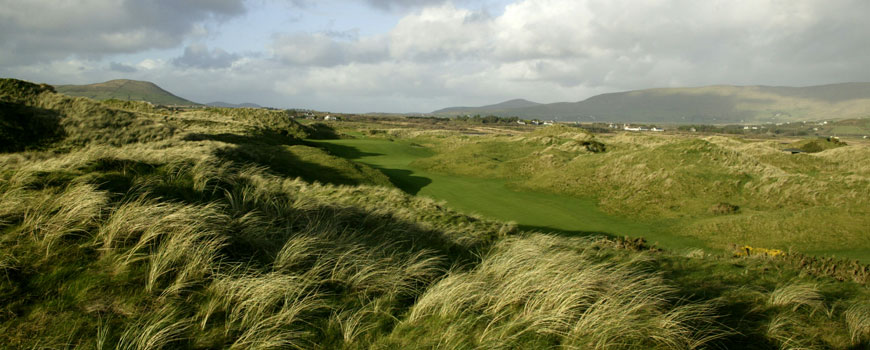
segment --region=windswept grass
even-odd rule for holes
[[[819,310],[823,304],[821,295],[815,285],[809,284],[790,284],[778,288],[771,293],[768,302],[770,305],[782,307],[791,307],[793,311],[801,307],[806,307],[813,311]]]
[[[516,225],[459,213],[434,200],[410,195],[382,180],[371,168],[335,156],[337,150],[302,144],[294,122],[281,112],[205,110],[167,115],[133,105],[59,97],[45,87],[2,80],[5,101],[57,111],[67,138],[28,151],[0,154],[0,339],[3,348],[164,349],[236,349],[551,348],[584,349],[821,348],[850,349],[867,347],[866,286],[803,274],[782,261],[693,253],[685,256],[651,248],[639,239],[582,238],[527,232]],[[575,151],[594,158],[620,150],[609,145],[605,154],[582,149],[589,138],[541,133],[528,143],[530,150],[545,142],[554,161]],[[226,152],[241,148],[249,157],[230,158]]]
[[[845,313],[845,319],[849,329],[851,340],[854,344],[870,344],[870,306],[866,303],[857,303],[849,307],[849,308]]]
[[[595,241],[571,240],[541,235],[502,240],[479,266],[468,272],[453,272],[427,291],[413,307],[407,321],[400,324],[392,340],[396,346],[420,348],[442,344],[468,343],[472,347],[511,348],[560,346],[570,348],[612,349],[621,348],[701,348],[726,334],[726,330],[716,324],[713,306],[700,303],[681,303],[675,295],[675,290],[654,273],[646,272],[643,255],[618,263],[611,262]],[[441,334],[421,333],[418,329],[439,329],[427,327],[429,323],[450,324],[449,330]]]

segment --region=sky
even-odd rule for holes
[[[477,106],[521,98],[543,103],[579,101],[600,93],[659,87],[705,86],[718,84],[803,86],[870,80],[870,20],[870,0],[329,0],[0,0],[0,76],[54,84],[86,84],[121,78],[151,81],[178,95],[197,102],[250,102],[278,108],[302,108],[336,112],[427,112],[448,106]]]

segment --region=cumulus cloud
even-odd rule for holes
[[[52,0],[0,0],[0,50],[16,54],[1,56],[3,63],[15,63],[64,59],[72,55],[88,58],[99,58],[109,54],[140,52],[147,49],[177,47],[187,35],[197,29],[197,24],[209,19],[220,20],[244,14],[243,0],[132,0],[128,1],[116,0],[68,1]]]
[[[497,11],[490,11],[496,0],[365,0],[373,8],[392,11],[387,17],[396,18],[395,26],[380,32],[320,28],[286,29],[281,33],[258,33],[271,39],[261,54],[246,58],[221,42],[221,49],[191,43],[176,59],[141,60],[129,74],[148,80],[161,80],[185,97],[204,100],[243,100],[279,107],[302,107],[342,111],[427,111],[450,105],[479,105],[519,97],[545,102],[576,101],[599,93],[652,87],[727,84],[809,85],[846,81],[870,81],[870,72],[865,67],[870,58],[870,25],[864,18],[870,11],[870,2],[862,0],[808,0],[804,1],[750,0],[669,1],[655,0],[516,0]],[[127,2],[94,0],[87,4],[104,3],[105,9],[84,15],[71,10],[68,18],[51,11],[47,19],[36,18],[32,24],[20,23],[26,18],[9,14],[48,7],[46,0],[19,2],[0,0],[0,72],[47,77],[53,68],[75,81],[111,74],[95,71],[100,67],[119,72],[123,67],[105,63],[76,70],[91,52],[102,55],[161,47],[178,47],[208,20],[233,17],[245,11],[240,0],[215,2],[201,0],[178,5],[168,0],[153,2],[152,11],[144,11],[140,20]],[[8,61],[24,57],[16,52],[33,52],[34,57],[67,57],[71,53],[79,56],[46,65],[33,64],[11,71]],[[168,14],[166,20],[150,13],[185,5],[193,16],[182,18]],[[306,16],[316,16],[319,4],[309,0],[294,0],[295,5],[307,3]],[[215,74],[211,70],[232,67]]]
[[[766,79],[773,82],[797,82],[809,76],[817,80],[850,78],[870,56],[870,48],[863,43],[870,32],[870,28],[859,13],[869,13],[870,3],[863,1],[814,1],[790,2],[745,0],[741,1],[631,1],[524,0],[507,6],[503,14],[494,17],[450,5],[428,8],[403,18],[391,33],[390,51],[396,59],[433,59],[437,60],[474,59],[502,67],[492,79],[543,80],[566,85],[606,86],[614,88],[628,88],[685,83],[696,84],[729,82],[738,83]]]
[[[231,66],[237,60],[241,58],[241,55],[229,53],[222,49],[218,48],[211,50],[206,46],[202,44],[193,44],[186,47],[182,56],[178,57],[173,60],[173,64],[183,67],[190,67],[206,69],[226,68]]]
[[[275,58],[288,64],[306,66],[333,66],[352,63],[369,63],[378,62],[388,58],[387,42],[382,37],[367,37],[359,40],[356,35],[345,33],[296,33],[276,35],[272,47],[272,53]]]

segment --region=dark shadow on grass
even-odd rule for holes
[[[413,175],[412,171],[401,169],[394,169],[380,168],[375,166],[371,166],[385,174],[396,187],[409,194],[415,195],[423,188],[432,183],[431,179],[426,177]]]
[[[336,169],[318,164],[304,161],[288,150],[282,145],[262,145],[244,143],[219,149],[214,154],[219,158],[241,164],[249,164],[264,167],[270,172],[287,177],[299,177],[308,182],[318,182],[339,185],[359,185],[364,183],[359,180],[344,176]]]
[[[416,195],[424,187],[432,183],[431,179],[423,176],[413,175],[413,172],[405,169],[393,169],[380,167],[369,163],[366,164],[380,171],[387,176],[396,187],[409,194]],[[329,143],[323,143],[309,142],[305,144],[315,147],[319,147],[336,156],[351,160],[358,159],[369,156],[378,156],[382,154],[365,152],[361,151],[356,147]]]
[[[517,225],[517,228],[523,231],[537,232],[554,234],[569,237],[583,237],[602,236],[608,238],[615,238],[620,236],[611,233],[598,231],[567,230],[566,230],[543,226],[525,225]]]
[[[331,154],[339,157],[352,160],[370,156],[378,156],[383,154],[364,152],[355,147],[324,142],[303,142],[303,144],[313,147],[317,147],[325,150]]]
[[[79,170],[93,177],[89,180],[96,185],[101,190],[108,191],[114,198],[125,193],[133,186],[133,179],[138,176],[144,176],[152,174],[157,171],[158,165],[140,161],[110,157],[96,159],[84,165]]]
[[[312,139],[321,140],[340,139],[341,137],[337,131],[329,125],[322,123],[314,123],[307,126],[308,138]]]
[[[274,174],[289,177],[299,177],[308,182],[318,182],[339,185],[358,185],[363,183],[358,179],[354,179],[343,175],[336,169],[319,164],[304,161],[288,150],[286,146],[309,144],[289,134],[268,130],[258,130],[253,135],[245,135],[225,133],[217,134],[189,134],[183,140],[190,141],[202,141],[206,140],[217,141],[231,144],[232,146],[220,148],[213,153],[219,158],[241,164],[247,164],[263,167]]]
[[[63,138],[65,134],[63,128],[60,124],[61,116],[57,111],[47,109],[0,101],[0,152],[17,152],[29,149],[36,149],[44,147]]]
[[[274,145],[294,145],[303,144],[302,140],[285,131],[278,131],[266,129],[255,130],[251,135],[226,133],[214,134],[194,133],[186,135],[182,140],[189,141],[216,141],[234,144]]]

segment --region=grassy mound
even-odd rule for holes
[[[145,81],[139,81],[123,79],[118,79],[99,83],[84,85],[60,85],[56,86],[57,91],[66,95],[91,98],[97,100],[117,99],[131,101],[147,101],[154,104],[192,106],[198,104],[172,94],[153,83]]]
[[[501,135],[451,138],[421,137],[410,140],[436,149],[437,155],[416,161],[414,165],[425,170],[449,174],[506,180],[516,188],[596,199],[600,207],[607,212],[640,220],[668,220],[674,222],[677,234],[700,238],[722,249],[733,243],[784,249],[818,252],[870,247],[864,226],[870,225],[870,201],[859,193],[866,192],[870,177],[860,160],[870,156],[870,148],[817,139],[804,141],[808,145],[823,144],[827,151],[809,156],[794,157],[780,151],[780,145],[769,142],[752,142],[722,137],[693,138],[676,135],[648,135],[628,134],[600,135],[594,139],[581,133],[570,133],[568,127],[547,127],[526,135],[514,136]],[[606,152],[591,152],[580,144],[579,140],[593,140],[606,144]],[[733,215],[722,216],[724,210],[715,208],[720,202],[739,207],[739,211],[725,210]]]
[[[167,139],[175,133],[175,127],[154,115],[149,115],[118,109],[88,99],[73,98],[55,93],[50,87],[12,79],[1,79],[0,84],[0,102],[4,103],[6,109],[17,109],[10,114],[17,115],[19,119],[27,117],[31,122],[50,127],[54,130],[47,130],[45,126],[39,129],[45,130],[44,135],[64,135],[62,143],[73,146],[95,143],[117,145],[138,142],[146,142]],[[39,117],[40,112],[53,114],[51,118]],[[31,111],[29,117],[27,111]]]
[[[848,145],[837,138],[829,137],[827,138],[823,138],[806,140],[800,141],[792,145],[793,147],[801,150],[808,153],[816,153],[831,149],[845,146]]]
[[[710,256],[702,252],[676,254],[650,248],[640,240],[612,240],[601,237],[577,238],[521,231],[514,225],[462,214],[429,199],[412,196],[390,186],[384,175],[299,139],[301,128],[275,111],[226,112],[217,109],[168,114],[62,96],[24,84],[24,88],[42,92],[3,101],[18,106],[39,106],[56,113],[67,135],[48,149],[0,154],[0,344],[10,348],[155,349],[274,348],[409,349],[548,348],[627,349],[720,348],[764,349],[799,348],[853,349],[870,346],[867,305],[870,292],[865,285],[802,272],[793,262],[759,257]],[[94,122],[111,115],[135,121],[124,131]],[[175,131],[156,138],[127,137],[166,125]],[[561,144],[505,139],[500,140],[539,149]],[[97,123],[88,133],[69,127],[69,119]]]

